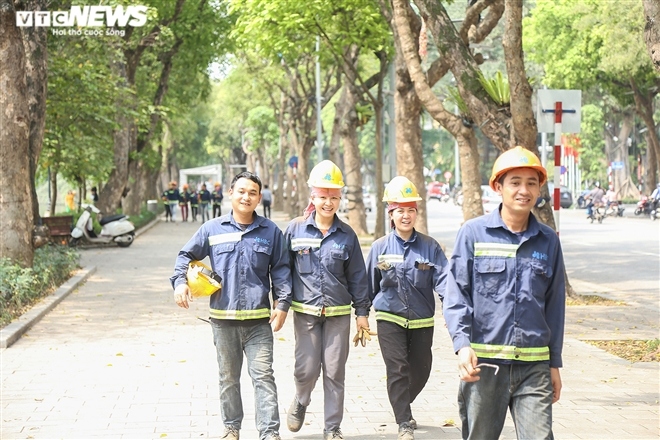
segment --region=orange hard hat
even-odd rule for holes
[[[542,165],[537,155],[519,145],[506,151],[499,156],[494,163],[491,176],[489,180],[489,184],[492,189],[496,191],[495,184],[504,174],[513,169],[520,168],[531,168],[537,171],[539,174],[540,185],[543,185],[547,179],[547,171]]]

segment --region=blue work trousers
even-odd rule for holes
[[[242,403],[240,385],[240,378],[244,353],[247,360],[248,372],[252,380],[254,392],[256,426],[262,440],[279,431],[280,423],[276,385],[274,380],[273,369],[273,335],[271,327],[267,322],[262,322],[252,325],[237,325],[231,322],[213,323],[212,327],[219,369],[219,380],[221,416],[224,425],[233,427],[240,430],[244,414]]]
[[[496,376],[494,368],[482,367],[479,381],[469,383],[461,381],[458,396],[459,411],[462,424],[462,438],[472,440],[497,440],[504,426],[507,410],[511,411],[518,439],[549,440],[553,439],[552,426],[552,407],[553,391],[549,365],[544,363],[501,365]]]

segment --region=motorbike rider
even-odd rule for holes
[[[585,198],[590,201],[587,206],[587,218],[593,218],[593,209],[594,205],[597,208],[602,206],[605,193],[601,186],[599,182],[594,183],[594,188]]]
[[[657,185],[650,197],[650,198],[652,205],[652,210],[657,210],[660,203],[660,183],[657,183]]]

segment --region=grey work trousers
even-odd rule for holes
[[[319,317],[302,313],[294,312],[295,346],[295,357],[294,380],[296,387],[296,398],[301,405],[308,406],[311,402],[311,395],[322,370],[323,374],[324,400],[324,419],[326,432],[340,427],[344,413],[345,367],[349,353],[350,315],[327,317],[323,316]]]

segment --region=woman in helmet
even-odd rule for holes
[[[431,350],[434,330],[435,300],[434,291],[442,298],[446,275],[447,259],[436,240],[415,230],[414,226],[417,216],[417,202],[422,200],[414,184],[404,176],[397,176],[386,186],[383,201],[388,203],[387,208],[392,229],[390,233],[374,242],[367,260],[367,270],[369,278],[369,294],[376,312],[378,338],[387,373],[387,391],[399,429],[398,440],[413,440],[416,426],[411,410],[411,404],[424,387],[430,375],[432,360]]]
[[[367,293],[367,277],[362,253],[358,239],[353,229],[336,216],[341,197],[341,189],[344,185],[342,173],[332,161],[324,160],[312,169],[308,183],[310,187],[310,202],[303,215],[293,220],[284,232],[291,258],[294,324],[296,338],[294,379],[296,386],[296,395],[288,411],[287,424],[289,429],[295,433],[301,429],[316,381],[322,371],[324,394],[324,440],[343,438],[340,428],[343,417],[345,366],[348,357],[351,310],[351,304],[355,309],[358,331],[368,328],[368,312],[370,305]]]

